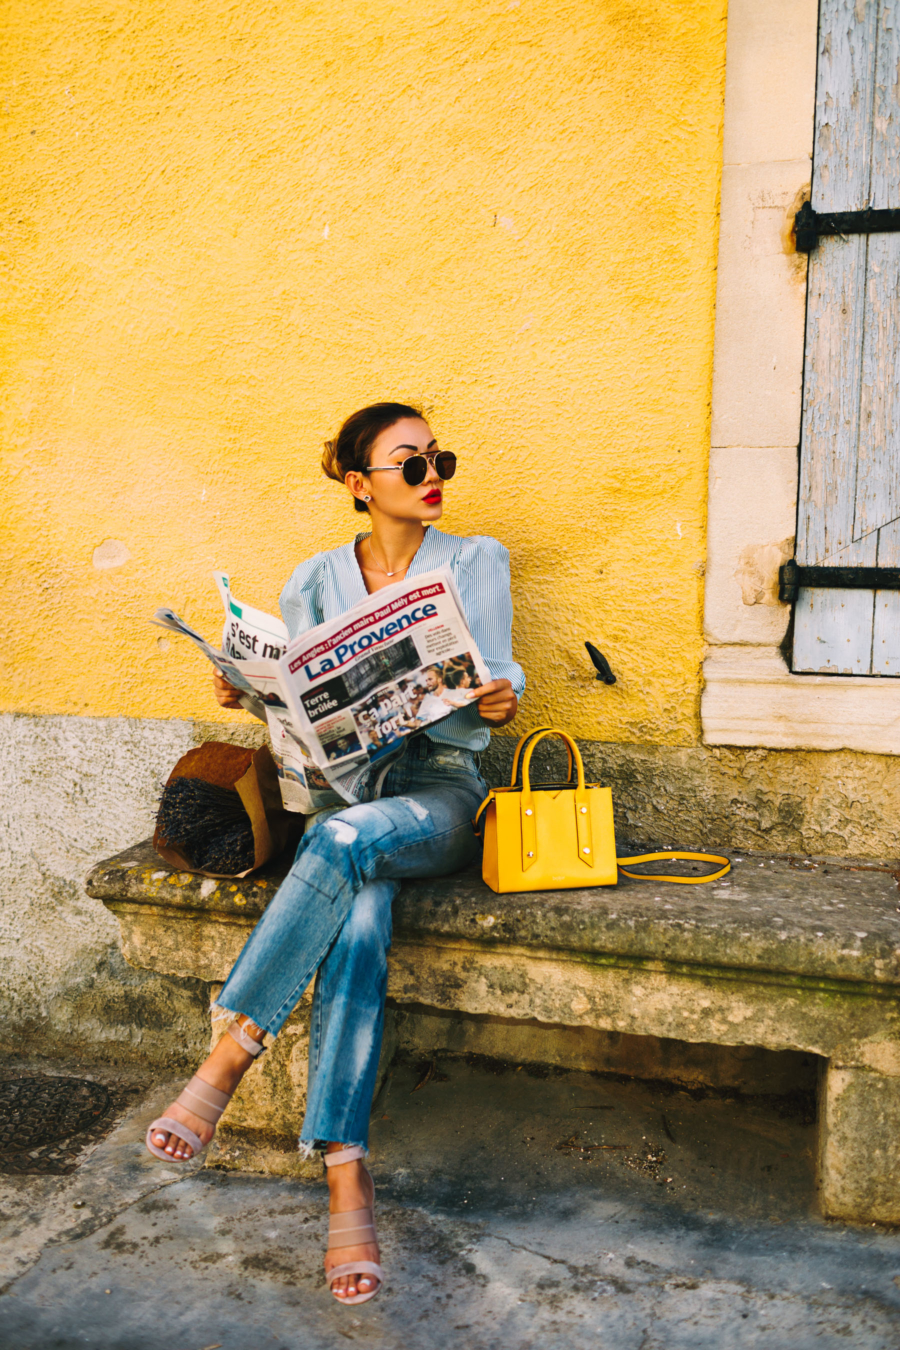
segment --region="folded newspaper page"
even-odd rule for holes
[[[169,608],[159,608],[151,622],[191,639],[230,683],[241,691],[239,703],[249,712],[267,724],[274,758],[278,770],[283,806],[288,810],[308,815],[327,806],[346,804],[347,798],[335,790],[321,773],[292,733],[291,719],[285,710],[284,700],[278,693],[277,660],[289,642],[287,630],[281,619],[234,601],[226,574],[213,573],[226,613],[221,650],[215,648]]]
[[[470,633],[450,569],[445,567],[379,590],[340,616],[289,641],[282,621],[234,600],[225,574],[214,573],[226,613],[221,651],[214,648],[169,609],[158,609],[152,621],[191,638],[230,683],[240,689],[242,706],[268,723],[286,808],[309,813],[330,805],[366,800],[378,794],[383,777],[409,737],[468,705],[478,688],[492,678]]]
[[[317,772],[312,762],[290,730],[290,719],[283,710],[283,699],[277,694],[277,684],[269,667],[264,665],[253,676],[262,707],[247,709],[267,721],[273,755],[278,770],[283,804],[289,810],[308,814],[322,807],[342,801],[321,773]],[[214,577],[226,615],[222,638],[222,653],[242,661],[275,662],[282,656],[289,640],[287,628],[281,619],[236,601],[231,593],[229,579],[225,573],[215,572]]]
[[[283,654],[289,640],[288,630],[283,621],[255,608],[238,603],[232,596],[228,576],[220,572],[213,572],[214,577],[226,615],[222,638],[222,650],[224,654],[241,660],[257,658],[277,661]]]

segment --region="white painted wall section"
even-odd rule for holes
[[[701,703],[703,737],[706,744],[900,753],[900,689],[896,683],[852,676],[791,675],[779,650],[790,620],[790,607],[777,602],[777,568],[793,548],[796,517],[806,295],[806,258],[793,250],[791,221],[810,184],[814,126],[818,15],[817,0],[730,0],[728,20],[723,174],[713,391],[704,633],[711,648],[704,666],[705,688]],[[897,659],[892,612],[880,617],[882,669]]]

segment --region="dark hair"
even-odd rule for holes
[[[347,474],[352,471],[365,472],[373,443],[382,432],[404,418],[423,418],[423,413],[415,406],[394,402],[383,402],[368,406],[353,413],[344,422],[334,440],[326,442],[322,459],[322,472],[335,481],[344,483]],[[356,497],[353,502],[357,511],[368,512],[368,505]]]
[[[473,663],[467,661],[460,664],[445,663],[443,675],[443,682],[448,689],[456,689],[461,687],[463,679],[467,677],[472,681],[472,687],[478,687],[478,677]]]

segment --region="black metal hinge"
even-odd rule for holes
[[[796,560],[789,560],[779,568],[779,599],[787,603],[795,601],[800,587],[876,590],[900,590],[900,568],[851,566],[839,567],[797,565]]]
[[[808,253],[817,247],[820,236],[831,236],[853,234],[900,232],[900,208],[868,209],[856,211],[816,212],[808,201],[802,205],[795,218],[794,225],[797,251]]]

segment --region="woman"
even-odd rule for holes
[[[151,1125],[147,1138],[150,1150],[167,1160],[184,1161],[209,1143],[222,1111],[268,1035],[275,1037],[315,973],[307,1110],[300,1137],[301,1150],[324,1149],[331,1217],[325,1276],[336,1298],[353,1304],[374,1297],[383,1282],[373,1215],[374,1187],[365,1165],[369,1117],[382,1036],[392,904],[402,878],[446,875],[474,861],[477,845],[470,823],[487,790],[479,771],[479,753],[489,742],[490,729],[512,722],[526,680],[512,657],[508,553],[492,538],[443,535],[433,525],[442,515],[444,486],[455,470],[455,456],[440,451],[425,418],[412,406],[383,402],[350,416],[323,455],[323,471],[348,489],[358,511],[370,513],[371,532],[340,548],[317,555],[298,567],[281,595],[281,609],[292,638],[398,580],[449,564],[473,635],[494,679],[474,692],[467,705],[407,742],[405,754],[388,770],[379,799],[332,812],[307,828],[288,876],[248,940],[219,996],[219,1008],[235,1015],[230,1027],[166,1116]],[[238,708],[237,692],[217,674],[214,691],[221,707]]]

